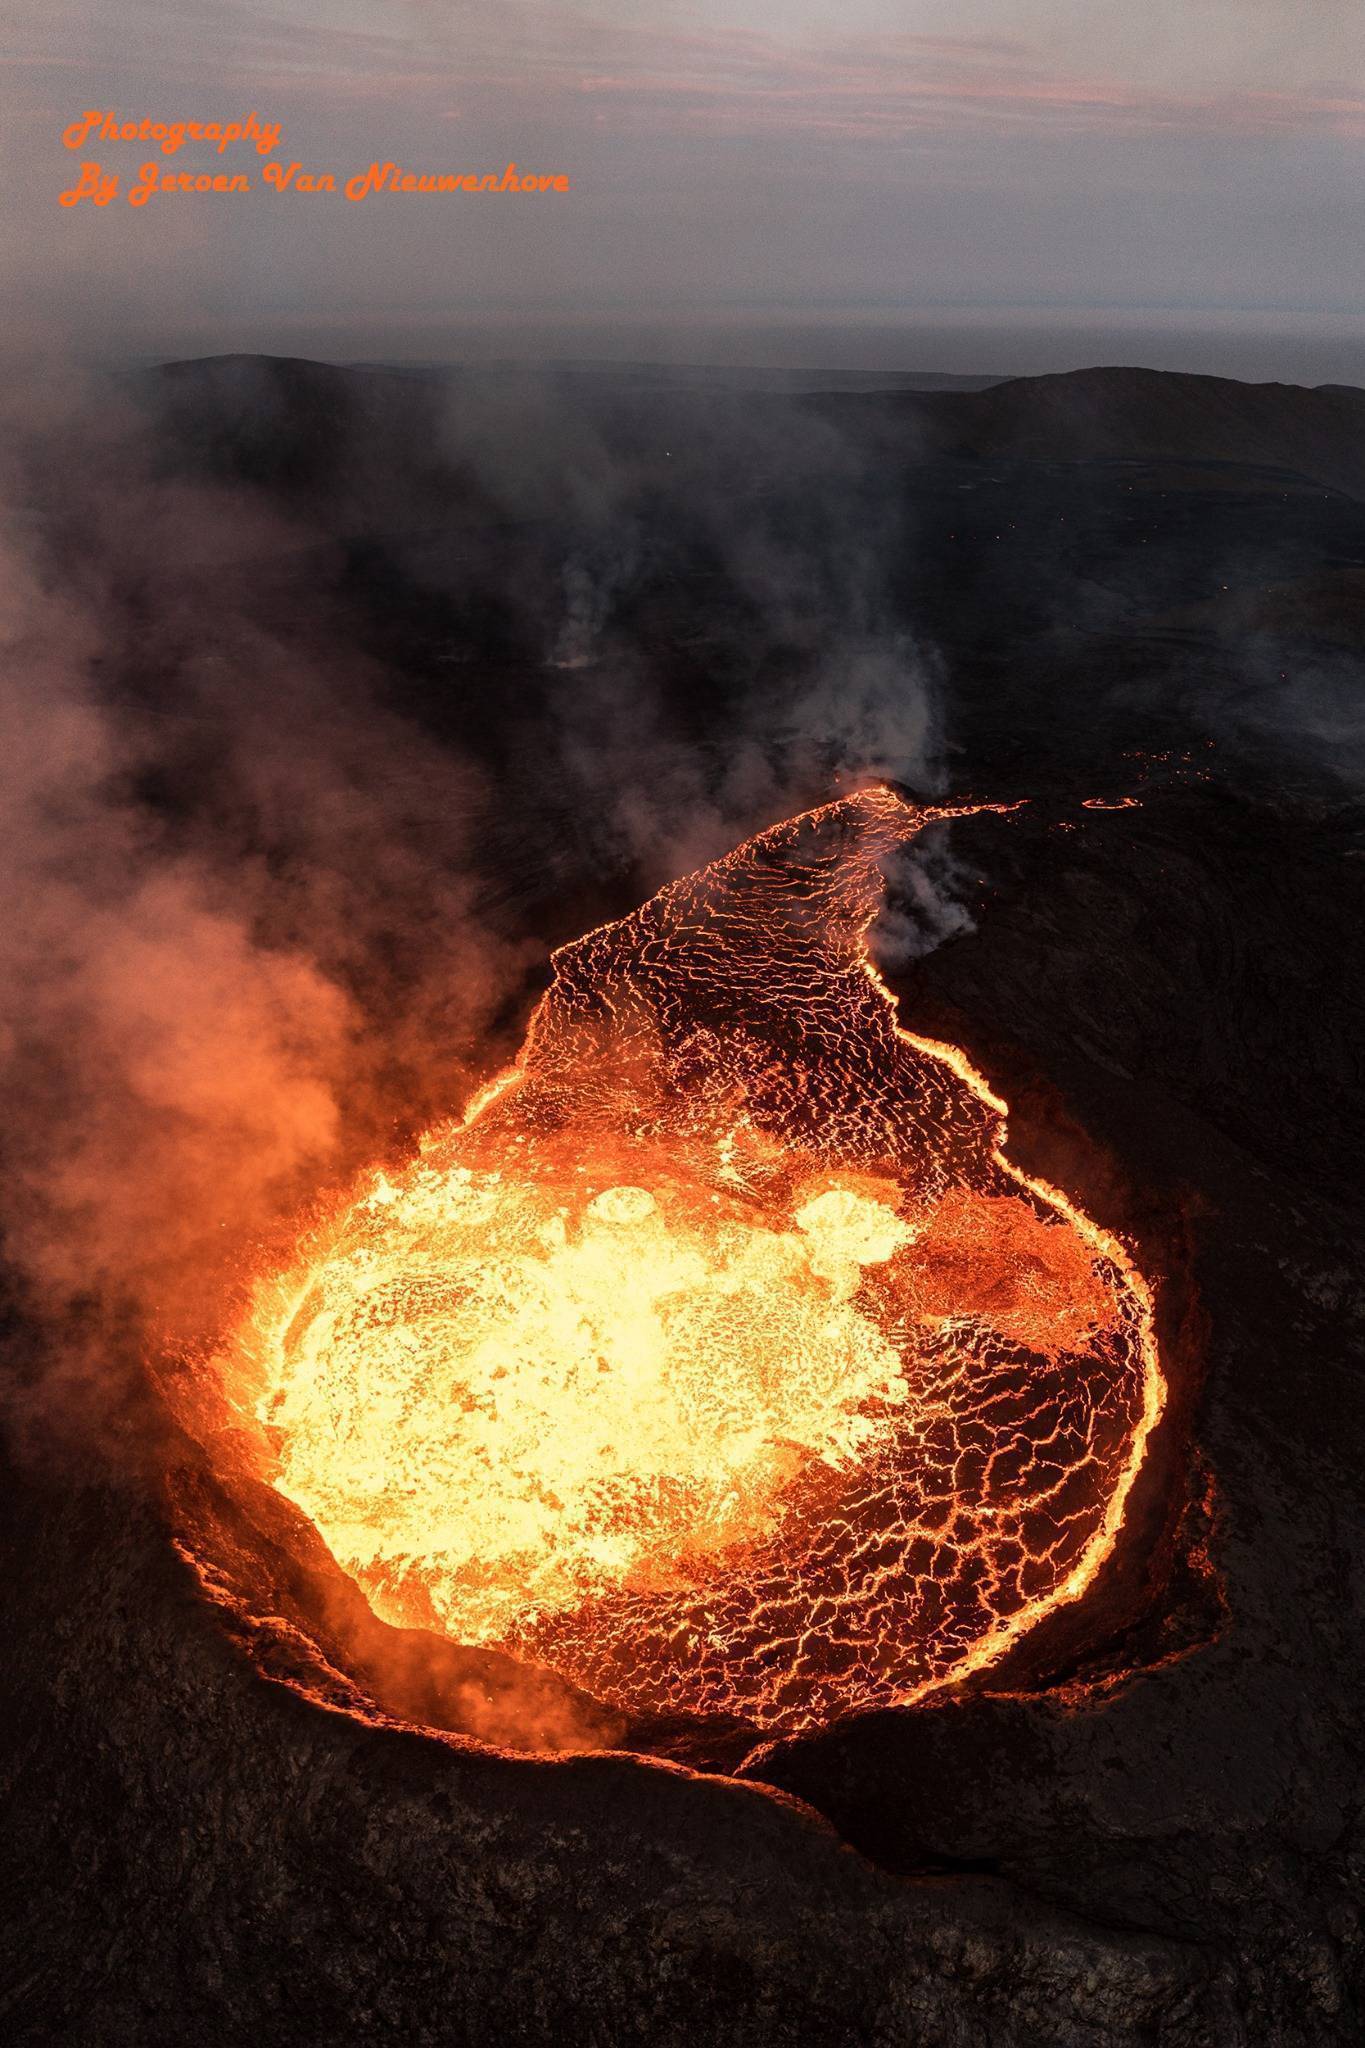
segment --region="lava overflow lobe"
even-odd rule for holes
[[[292,1269],[263,1283],[225,1358],[230,1389],[260,1417],[271,1483],[307,1512],[383,1618],[511,1652],[631,1714],[734,1714],[770,1731],[811,1727],[860,1709],[908,1702],[990,1661],[1053,1606],[1084,1591],[1107,1556],[1164,1395],[1147,1286],[1118,1241],[1003,1155],[1004,1105],[958,1051],[905,1033],[865,950],[889,855],[934,816],[874,788],[780,825],[560,952],[517,1063],[398,1174],[380,1175],[301,1245]]]

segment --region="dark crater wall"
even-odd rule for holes
[[[960,1041],[1013,1101],[1012,1152],[1135,1238],[1159,1280],[1178,1398],[1141,1527],[1086,1615],[1079,1610],[957,1698],[762,1747],[720,1743],[713,1776],[630,1753],[527,1759],[365,1720],[339,1672],[330,1708],[299,1696],[287,1658],[261,1672],[171,1546],[162,1495],[168,1447],[135,1411],[116,1420],[149,1455],[114,1478],[24,1436],[10,1454],[0,1499],[4,1838],[0,2016],[14,2042],[786,2043],[928,2048],[1237,2048],[1355,2041],[1361,2029],[1362,1518],[1360,1072],[1365,815],[1346,781],[1289,734],[1218,725],[1211,783],[1151,762],[1166,736],[1216,716],[1208,678],[1246,650],[1225,619],[1174,642],[1149,621],[1214,582],[1252,524],[1279,561],[1358,560],[1365,531],[1341,449],[1331,482],[1267,501],[1263,463],[1284,460],[1285,402],[1238,460],[1238,419],[1214,409],[1228,525],[1189,515],[1188,477],[1149,504],[1167,567],[1140,560],[1106,442],[1037,455],[1005,385],[972,413],[972,448],[882,419],[885,491],[918,498],[921,538],[896,570],[907,621],[937,605],[962,791],[1038,795],[1026,812],[955,825],[951,843],[975,926],[907,967],[899,982],[913,1025]],[[589,857],[571,811],[534,808],[540,772],[521,742],[556,684],[502,587],[509,550],[557,575],[554,532],[503,532],[463,496],[445,509],[475,536],[441,583],[383,523],[396,480],[377,455],[360,504],[317,544],[400,699],[504,769],[519,818],[494,845],[509,929],[629,905],[637,877]],[[766,659],[674,520],[663,520],[603,631],[651,645],[679,728],[722,715]],[[281,394],[253,488],[307,495],[353,387],[302,369],[230,372]],[[1006,475],[1021,539],[960,557],[929,501],[983,490]],[[177,462],[240,463],[232,427],[201,392],[167,436]],[[1027,502],[1069,505],[1084,536],[1033,573]],[[1146,777],[1142,809],[1083,811],[1101,773],[1111,789]],[[1065,598],[1088,575],[1109,592],[1081,630]],[[288,608],[289,574],[253,586],[254,617]],[[1169,463],[1160,410],[1131,459]],[[39,1337],[16,1325],[7,1350],[16,1375]],[[978,447],[1005,420],[1013,471]],[[1117,682],[1096,654],[1121,643],[1130,665]],[[865,439],[882,402],[855,398]],[[538,830],[541,862],[516,852]]]

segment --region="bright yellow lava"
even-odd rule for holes
[[[397,1184],[382,1178],[349,1216],[341,1240],[313,1271],[307,1295],[280,1334],[269,1419],[283,1432],[278,1487],[307,1507],[353,1570],[419,1576],[442,1623],[461,1641],[494,1641],[535,1612],[572,1608],[610,1588],[656,1589],[682,1583],[698,1558],[774,1533],[784,1489],[807,1459],[845,1470],[867,1453],[885,1414],[908,1400],[900,1354],[854,1300],[865,1267],[885,1261],[914,1234],[893,1205],[844,1188],[812,1192],[785,1228],[768,1228],[716,1193],[696,1204],[673,1187],[603,1186],[580,1167],[576,1186],[509,1184],[501,1175],[427,1163]],[[398,1445],[423,1447],[396,1487]]]

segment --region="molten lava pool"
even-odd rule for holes
[[[904,1032],[866,951],[889,857],[935,817],[875,788],[780,825],[560,952],[517,1063],[398,1173],[377,1175],[298,1247],[292,1269],[263,1283],[223,1360],[229,1388],[264,1424],[271,1484],[306,1512],[382,1618],[508,1652],[629,1713],[733,1713],[766,1730],[805,1728],[857,1710],[910,1701],[992,1660],[1051,1608],[1084,1592],[1109,1553],[1164,1395],[1147,1286],[1121,1243],[1003,1154],[1005,1107],[959,1051]]]

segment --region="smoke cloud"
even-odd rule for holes
[[[977,929],[966,902],[977,876],[952,854],[947,825],[927,827],[887,868],[887,900],[868,935],[873,961],[883,974],[896,975],[946,941]]]
[[[671,389],[661,404],[647,377],[606,402],[586,379],[521,371],[457,379],[445,399],[441,430],[451,457],[510,529],[538,533],[552,563],[505,595],[532,639],[533,657],[559,680],[543,699],[546,777],[531,783],[535,802],[573,812],[576,835],[600,867],[631,866],[647,888],[718,855],[759,824],[830,795],[838,786],[888,776],[925,793],[941,786],[940,679],[933,650],[908,632],[897,577],[915,544],[893,476],[816,411],[768,398],[759,406],[717,388]]]
[[[441,394],[435,456],[392,461],[392,420],[363,408],[320,436],[326,475],[290,470],[289,415],[242,365],[192,392],[35,384],[13,392],[0,422],[0,787],[0,1121],[4,1129],[0,1223],[6,1256],[31,1308],[86,1319],[99,1338],[130,1313],[171,1345],[206,1343],[245,1264],[300,1203],[409,1139],[512,1047],[550,937],[533,906],[587,891],[620,906],[846,781],[887,773],[927,789],[938,778],[934,667],[899,625],[883,567],[865,548],[871,482],[839,435],[793,409],[762,425],[723,418],[659,451],[636,419],[616,438],[544,380],[498,381]],[[407,594],[450,615],[453,685],[416,682],[355,630],[354,576],[374,576],[374,535]],[[657,606],[700,563],[722,601],[715,642],[692,650],[697,692],[664,655]],[[963,928],[946,897],[955,877],[941,856],[912,886],[921,937]],[[652,513],[660,462],[686,471],[669,539]],[[228,431],[265,419],[271,474]],[[480,555],[470,527],[491,521],[507,545]]]
[[[239,599],[255,571],[301,537],[242,496],[159,477],[136,422],[100,392],[98,402],[37,403],[8,421],[0,594],[4,664],[0,695],[0,885],[0,1098],[4,1250],[36,1305],[59,1313],[94,1299],[151,1313],[173,1340],[193,1336],[225,1273],[284,1206],[392,1134],[395,1100],[410,1087],[419,1112],[440,1088],[457,1089],[476,1036],[516,975],[517,949],[498,957],[469,911],[464,838],[477,820],[478,777],[377,705],[321,605],[291,636],[268,634]]]

